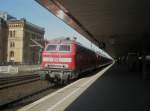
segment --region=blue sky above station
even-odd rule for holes
[[[49,40],[50,39],[58,38],[63,37],[77,37],[77,41],[78,41],[84,45],[85,45],[90,48],[91,48],[91,42],[90,42],[77,32],[62,21],[49,12],[44,8],[37,3],[36,1],[32,0],[1,0],[0,3],[0,11],[2,11],[6,12],[11,15],[17,18],[17,19],[24,18],[28,21],[32,23],[40,26],[44,28],[45,28],[45,38]],[[100,50],[98,48],[93,45],[92,44],[92,48],[96,50]],[[104,52],[102,51],[101,51],[102,53]]]

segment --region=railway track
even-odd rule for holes
[[[12,87],[17,85],[26,84],[26,83],[40,80],[40,78],[38,74],[34,74],[32,75],[27,75],[19,76],[5,77],[1,77],[0,80],[0,90],[6,88]]]
[[[24,106],[37,100],[43,97],[43,96],[47,96],[46,95],[53,92],[57,90],[57,88],[53,86],[49,86],[49,87],[43,89],[30,94],[26,95],[22,97],[8,102],[4,104],[2,104],[0,105],[0,109],[2,109],[2,111],[6,111],[4,110],[8,111],[12,111],[12,109],[15,110],[16,108],[16,110]]]
[[[3,103],[0,103],[0,109],[2,109],[2,111],[12,111],[13,108],[14,110],[14,111],[24,106],[25,105],[26,105],[35,101],[44,96],[46,96],[46,95],[51,93],[63,87],[64,86],[57,86],[53,84],[49,84],[47,87],[43,87],[43,88],[37,91],[33,91],[32,93],[23,95],[22,97],[16,98],[7,102]],[[40,82],[40,78],[39,75],[35,74],[31,75],[27,75],[18,77],[4,78],[0,78],[0,89],[5,89],[3,90],[11,88],[11,86],[23,86],[22,88],[24,88],[24,86],[22,85],[25,85],[30,86],[30,85],[33,80],[34,85],[30,87],[34,87],[34,86],[38,84],[34,83],[35,80],[35,82],[39,80]],[[87,76],[91,76],[91,75],[90,71],[88,74],[87,72],[85,76],[84,74],[83,77]],[[72,81],[71,82],[71,83],[75,81],[76,80]],[[96,71],[92,73],[98,72]],[[80,77],[81,79],[82,77],[82,76]],[[23,90],[26,91],[26,89]],[[36,99],[33,99],[34,98]],[[24,102],[25,101],[27,102]]]
[[[42,85],[42,89],[39,85],[39,90],[37,87],[36,91],[33,87],[38,84],[37,83],[41,81],[40,78],[41,77],[37,74],[34,74],[30,75],[15,76],[7,77],[1,77],[0,79],[0,98],[4,96],[8,92],[16,90],[17,93],[17,90],[22,90],[21,89],[23,88],[22,93],[21,97],[17,96],[19,97],[14,97],[14,99],[7,100],[7,99],[3,101],[0,100],[0,110],[4,109],[4,111],[9,107],[19,106],[21,106],[17,104],[19,104],[23,101],[32,101],[32,102],[36,100],[40,98],[38,97],[43,97],[45,95],[42,93],[49,92],[46,95],[54,91],[59,88],[56,87],[52,84],[46,85],[46,83],[43,87]],[[32,90],[29,94],[23,93],[27,90],[25,89],[30,90],[28,89]],[[24,85],[28,86],[26,87],[32,87],[30,88],[24,88]],[[37,98],[37,99],[33,100],[32,100],[34,97]],[[20,92],[18,91],[18,94],[16,95],[20,95]],[[7,92],[2,94],[1,92]],[[26,105],[29,102],[25,102]],[[41,96],[37,97],[38,95],[42,95]],[[18,87],[22,87],[22,88],[18,88]],[[14,95],[13,93],[12,96]]]

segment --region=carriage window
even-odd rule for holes
[[[70,51],[70,45],[60,45],[59,50],[60,51]]]
[[[56,51],[57,45],[48,45],[46,49],[46,51]]]

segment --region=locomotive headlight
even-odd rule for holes
[[[68,68],[69,67],[68,64],[64,64],[63,67],[64,68]]]

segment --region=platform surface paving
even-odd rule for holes
[[[67,108],[66,107],[65,111],[150,111],[150,80],[144,80],[141,78],[139,73],[135,72],[130,72],[128,71],[126,66],[124,65],[118,66],[116,63],[114,66],[110,68],[107,72],[98,79],[77,99]]]

